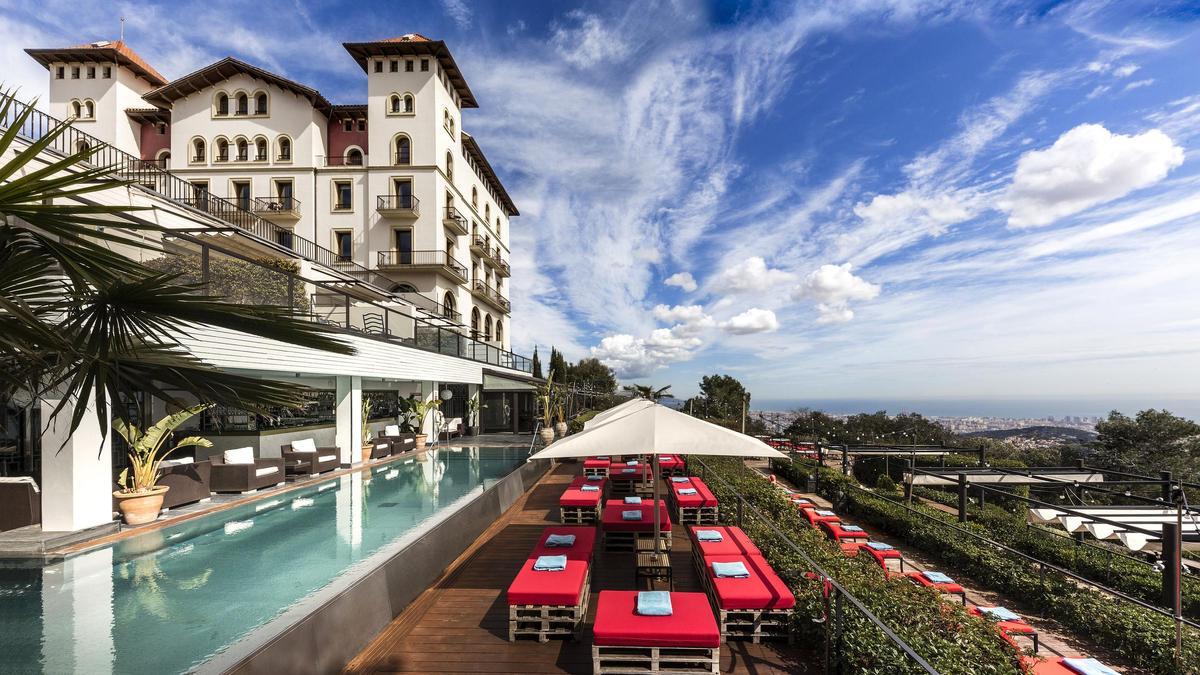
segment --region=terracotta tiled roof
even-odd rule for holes
[[[26,49],[25,52],[47,68],[51,62],[76,60],[85,61],[113,61],[128,67],[141,77],[157,87],[166,84],[167,79],[152,67],[123,41],[110,41],[102,40],[63,48],[37,49]]]
[[[238,74],[245,74],[309,99],[315,109],[329,116],[332,109],[330,102],[316,90],[284,77],[275,74],[232,57],[227,57],[221,60],[168,83],[144,95],[145,100],[158,105],[168,106],[174,101],[195,93]]]
[[[366,73],[369,58],[383,56],[430,56],[434,57],[453,85],[461,100],[463,108],[476,108],[478,104],[465,79],[444,41],[431,39],[419,34],[411,33],[405,35],[366,42],[350,43],[343,43],[344,48],[352,55]]]
[[[418,33],[410,33],[401,36],[382,39],[377,42],[432,42],[430,39]]]

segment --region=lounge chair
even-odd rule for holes
[[[663,455],[659,457],[659,465],[661,477],[668,478],[674,476],[681,476],[685,475],[685,463],[682,459],[675,455]]]
[[[168,486],[169,490],[164,494],[163,509],[168,509],[211,499],[211,462],[207,460],[197,462],[189,457],[165,460],[161,463],[158,484]],[[114,477],[114,492],[123,488]],[[114,511],[119,510],[115,496],[112,503]]]
[[[701,580],[719,613],[718,618],[722,638],[749,638],[756,644],[764,638],[782,637],[791,642],[793,638],[791,617],[796,603],[794,595],[761,555],[718,555],[704,558],[705,570]],[[717,576],[712,563],[740,563],[746,568],[749,577],[734,578]]]
[[[838,522],[828,521],[821,521],[818,525],[825,533],[829,538],[838,543],[849,542],[866,542],[869,538],[868,534],[859,527]]]
[[[409,433],[401,432],[398,425],[387,425],[379,438],[379,441],[385,441],[391,444],[390,455],[396,455],[415,450],[415,433]]]
[[[611,499],[606,502],[601,514],[601,525],[603,532],[603,545],[607,551],[645,551],[654,549],[654,522],[651,500],[645,500],[640,504],[627,504],[621,499]],[[671,535],[672,523],[665,501],[658,501],[659,510],[661,551],[671,551],[672,539]],[[625,520],[622,514],[627,511],[640,511],[640,518],[636,520]]]
[[[1029,659],[1025,661],[1030,667],[1027,671],[1034,675],[1082,675],[1104,671],[1107,667],[1097,661],[1080,656],[1075,657],[1054,657],[1043,659]],[[1091,670],[1079,667],[1075,664],[1082,661],[1091,663]]]
[[[585,459],[583,468],[584,476],[590,476],[595,475],[609,477],[610,466],[613,464],[609,458],[590,457]]]
[[[281,447],[281,454],[286,463],[295,467],[297,473],[306,473],[313,475],[338,468],[340,464],[340,449],[335,446],[329,446],[317,447],[313,438],[307,438],[294,441]]]
[[[606,478],[578,476],[568,487],[559,498],[560,522],[566,524],[593,524],[599,522],[602,500],[608,488]],[[596,489],[583,490],[585,485]]]
[[[904,561],[901,552],[893,547],[881,548],[886,545],[881,542],[861,541],[847,541],[840,544],[843,551],[847,557],[854,557],[862,553],[869,555],[887,574],[896,573],[904,574]]]
[[[930,572],[922,571],[906,572],[904,576],[914,583],[929,588],[939,591],[944,598],[957,598],[964,607],[967,603],[963,587],[952,580],[948,582],[946,581],[935,581],[927,576]]]
[[[1031,641],[1032,651],[1035,655],[1039,649],[1039,636],[1036,629],[1019,617],[1015,619],[997,619],[994,615],[994,610],[999,608],[982,608],[975,606],[969,606],[968,613],[990,620],[1002,637],[1007,642],[1019,653],[1023,652],[1022,648],[1017,642],[1017,638],[1027,639]]]
[[[675,513],[677,521],[682,524],[699,524],[703,525],[716,524],[719,514],[717,499],[701,479],[693,477],[686,482],[672,480],[669,484],[671,488],[671,495],[675,508]]]
[[[392,443],[383,439],[378,439],[371,443],[372,446],[370,455],[370,459],[374,460],[386,458],[392,456]]]
[[[227,451],[210,459],[211,467],[211,486],[213,492],[224,493],[245,493],[276,485],[282,485],[285,481],[285,462],[283,458],[270,458],[254,457],[252,448],[246,447]]]
[[[587,613],[590,594],[590,565],[595,543],[595,529],[588,527],[551,527],[544,530],[538,544],[524,563],[509,587],[506,596],[509,607],[509,642],[523,636],[537,637],[543,643],[555,636],[578,638]],[[560,556],[565,558],[565,568],[558,571],[542,571],[533,568],[542,556]],[[568,535],[576,537],[570,546],[550,547],[547,542],[551,535]]]
[[[840,518],[831,511],[817,507],[808,508],[807,506],[800,509],[802,517],[804,517],[815,530],[819,527],[822,522],[840,523]]]
[[[637,613],[638,591],[606,591],[599,592],[593,629],[594,636],[592,649],[593,673],[600,675],[615,673],[642,672],[648,673],[697,672],[719,675],[721,635],[708,600],[703,593],[673,592],[669,594],[672,612],[669,616],[648,616]]]
[[[37,483],[32,477],[23,476],[19,477],[0,477],[0,532],[41,523],[41,495]]]

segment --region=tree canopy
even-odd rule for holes
[[[611,394],[615,392],[617,387],[617,381],[612,369],[605,365],[597,358],[585,358],[566,367],[565,382],[579,387],[588,389],[599,394]]]
[[[1200,479],[1200,424],[1173,414],[1165,410],[1146,409],[1131,417],[1116,411],[1110,412],[1108,418],[1098,423],[1096,428],[1099,435],[1095,445],[1094,463],[1103,467],[1156,475],[1159,470],[1171,470],[1179,479],[1190,480]]]

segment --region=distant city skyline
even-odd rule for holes
[[[488,157],[523,212],[513,230],[512,347],[521,354],[556,346],[571,360],[594,355],[613,367],[623,382],[671,384],[677,396],[690,396],[705,373],[733,374],[760,399],[877,397],[883,399],[1091,397],[1121,400],[1147,393],[1145,407],[1170,407],[1168,400],[1200,398],[1200,344],[1200,164],[1194,160],[1200,143],[1200,16],[1190,2],[963,3],[952,0],[474,3],[451,0],[341,6],[262,0],[251,17],[240,5],[194,1],[141,3],[118,11],[108,3],[49,0],[32,5],[2,1],[0,72],[28,98],[45,92],[47,74],[20,49],[116,38],[122,14],[126,41],[171,79],[229,55],[318,88],[336,104],[363,100],[362,74],[339,43],[416,32],[449,42],[482,107],[464,114],[463,124],[489,139]]]
[[[1040,419],[1071,417],[1104,418],[1113,410],[1132,416],[1143,409],[1166,409],[1174,414],[1200,421],[1200,397],[1191,399],[1180,398],[1092,399],[1001,398],[992,399],[970,398],[939,399],[759,399],[752,396],[750,409],[757,412],[770,411],[783,412],[807,408],[835,415],[844,415],[885,411],[890,415],[915,412],[927,417],[948,417],[961,418],[974,417]]]

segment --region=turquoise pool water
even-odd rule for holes
[[[465,448],[427,452],[427,461],[401,460],[308,486],[303,489],[132,538],[41,568],[0,565],[0,673],[176,673],[191,670],[324,586],[387,545],[415,536],[521,464],[526,454],[521,448]]]

